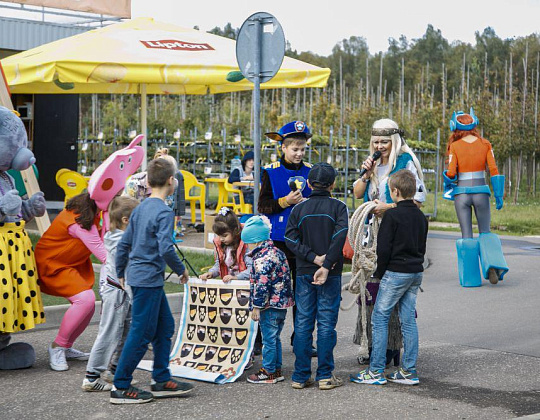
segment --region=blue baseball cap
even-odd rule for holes
[[[287,138],[294,135],[299,137],[304,136],[307,141],[312,135],[306,123],[302,121],[293,121],[286,124],[280,128],[278,132],[273,132],[265,133],[265,136],[272,140],[281,142]]]

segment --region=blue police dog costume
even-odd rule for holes
[[[284,167],[279,161],[267,165],[262,169],[267,172],[271,185],[274,199],[276,200],[289,194],[291,190],[290,183],[294,182],[297,189],[301,191],[303,196],[307,198],[310,195],[311,191],[307,184],[308,175],[312,165],[308,163],[304,162],[298,170],[291,170]],[[282,142],[287,138],[292,136],[305,137],[306,141],[313,136],[312,135],[307,125],[301,121],[293,121],[286,124],[277,132],[264,133],[271,140]],[[289,215],[293,207],[290,206],[277,213],[267,215],[272,225],[271,240],[284,242],[284,235]]]
[[[447,170],[443,172],[444,184],[444,193],[443,198],[456,201],[456,210],[462,231],[463,238],[456,242],[458,258],[458,267],[460,283],[462,287],[478,287],[482,285],[482,276],[495,285],[509,270],[503,254],[500,239],[496,234],[490,232],[490,220],[489,197],[491,193],[489,186],[485,184],[484,175],[486,163],[486,155],[479,154],[476,158],[482,171],[466,172],[470,170],[464,165],[460,166],[454,177],[450,177]],[[474,129],[479,122],[472,107],[469,114],[473,122],[469,124],[462,124],[457,118],[461,115],[465,115],[463,111],[454,112],[449,124],[451,131],[469,131]],[[505,179],[504,175],[492,175],[491,182],[496,202],[496,207],[499,211],[503,206],[504,185]],[[471,207],[475,207],[480,233],[478,238],[473,238],[472,232]],[[457,156],[453,157],[451,148],[450,160],[459,161],[459,154],[454,150]],[[487,140],[479,139],[489,145],[488,154],[492,153],[491,146]],[[472,143],[467,148],[473,149]],[[494,158],[491,164],[495,165]],[[464,148],[460,148],[461,154]],[[477,136],[474,132],[470,134]]]

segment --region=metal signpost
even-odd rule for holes
[[[238,35],[236,46],[236,57],[240,70],[246,79],[254,83],[253,104],[254,125],[253,130],[254,152],[254,179],[257,181],[261,179],[260,167],[261,147],[260,112],[260,84],[271,80],[280,69],[285,53],[285,39],[283,30],[277,19],[271,14],[264,12],[257,12],[249,17],[242,25]],[[254,182],[254,214],[258,213],[257,208],[260,187],[258,182]]]

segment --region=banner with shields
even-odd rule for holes
[[[169,367],[173,376],[217,383],[233,382],[241,376],[249,360],[257,332],[258,324],[251,319],[249,308],[249,282],[234,280],[227,284],[220,280],[210,280],[190,279],[185,286],[183,307],[177,339],[171,353]],[[139,367],[151,371],[151,361],[142,361]]]

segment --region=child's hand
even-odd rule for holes
[[[261,320],[260,319],[260,308],[253,308],[251,315],[252,320],[257,321]]]
[[[328,277],[329,270],[323,267],[321,267],[316,272],[315,271],[313,284],[316,285],[323,285],[326,281]]]
[[[189,273],[187,269],[187,267],[180,277],[180,283],[182,284],[186,284],[188,282],[189,278]]]
[[[223,281],[224,283],[228,283],[232,280],[238,279],[235,276],[231,275],[227,275],[223,277]]]
[[[118,278],[118,281],[119,283],[123,290],[124,289],[125,291],[125,279],[123,278]]]
[[[200,279],[205,281],[212,278],[212,275],[211,274],[207,272],[207,273],[202,274],[199,276],[199,280]]]
[[[315,256],[314,263],[320,267],[322,267],[323,264],[325,260],[326,254],[319,256]]]

